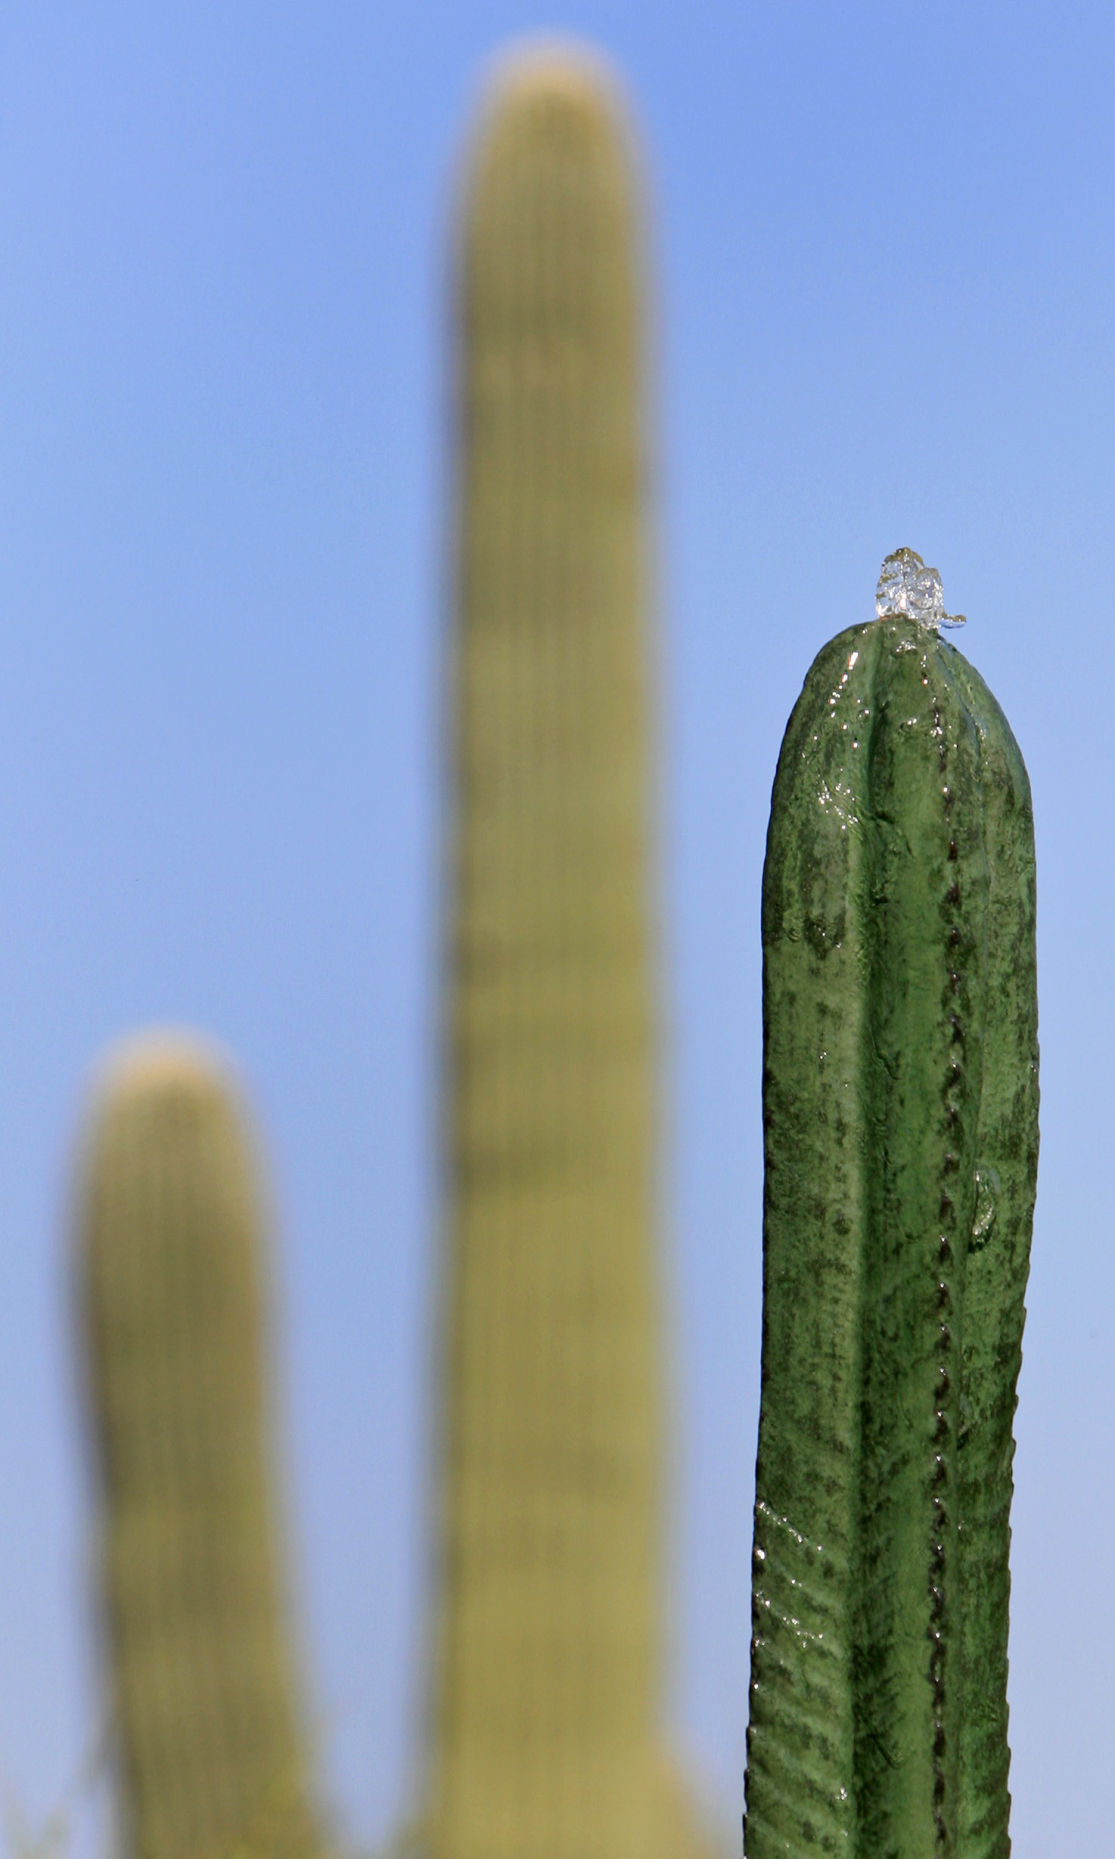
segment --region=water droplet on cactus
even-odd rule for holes
[[[912,617],[928,630],[936,631],[941,625],[956,626],[966,623],[964,614],[950,615],[945,612],[941,576],[936,568],[927,568],[921,556],[909,548],[900,548],[886,557],[882,565],[876,592],[876,613],[878,618]]]

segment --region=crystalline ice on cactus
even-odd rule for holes
[[[965,615],[950,615],[945,612],[941,579],[937,568],[927,568],[921,556],[909,548],[899,548],[883,561],[876,592],[876,612],[878,618],[913,617],[923,626],[936,632],[941,625],[956,626],[965,623]]]

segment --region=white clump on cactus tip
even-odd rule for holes
[[[938,569],[926,567],[920,555],[908,548],[900,548],[886,557],[882,565],[876,592],[876,614],[879,619],[911,617],[928,630],[936,631],[941,625],[956,626],[966,623],[963,614],[950,615],[945,612],[941,579]]]

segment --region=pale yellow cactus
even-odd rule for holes
[[[223,1061],[191,1037],[160,1034],[131,1041],[104,1069],[91,1105],[79,1191],[78,1238],[89,1377],[103,1498],[101,1536],[105,1644],[110,1664],[125,1836],[133,1859],[320,1859],[322,1844],[308,1792],[306,1755],[296,1710],[292,1653],[286,1629],[266,1410],[265,1233],[254,1156],[236,1093]]]
[[[583,54],[545,47],[502,68],[485,103],[468,170],[460,254],[459,614],[455,646],[456,777],[449,1057],[447,1292],[443,1314],[442,1471],[430,1779],[430,1842],[439,1859],[647,1859],[660,1829],[662,1392],[655,1216],[656,1101],[649,843],[648,626],[639,210],[630,133],[612,82]]]

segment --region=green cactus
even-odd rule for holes
[[[658,1828],[662,1406],[654,1197],[655,1100],[648,866],[648,670],[638,237],[629,133],[610,82],[580,54],[541,50],[505,67],[487,100],[468,175],[461,254],[459,636],[456,645],[456,820],[450,1050],[448,1287],[445,1305],[439,1616],[434,1647],[430,1838],[438,1859],[646,1859]]]
[[[755,1512],[751,1712],[745,1843],[749,1858],[832,1851],[867,1859],[1000,1859],[1009,1852],[1006,1676],[1012,1433],[1037,1162],[1037,1072],[1033,831],[1028,779],[1009,725],[977,671],[916,614],[935,572],[903,550],[884,564],[880,620],[844,631],[819,652],[788,725],[775,780],[763,886],[765,1199],[762,1394]]]
[[[105,1639],[110,1656],[128,1846],[137,1859],[305,1859],[322,1851],[306,1784],[306,1758],[296,1718],[291,1651],[283,1625],[275,1506],[266,1437],[265,1282],[264,1229],[251,1147],[226,1067],[202,1046],[179,1035],[151,1035],[127,1045],[104,1069],[92,1105],[81,1172],[78,1235],[89,1374],[103,1496],[102,1555]]]

